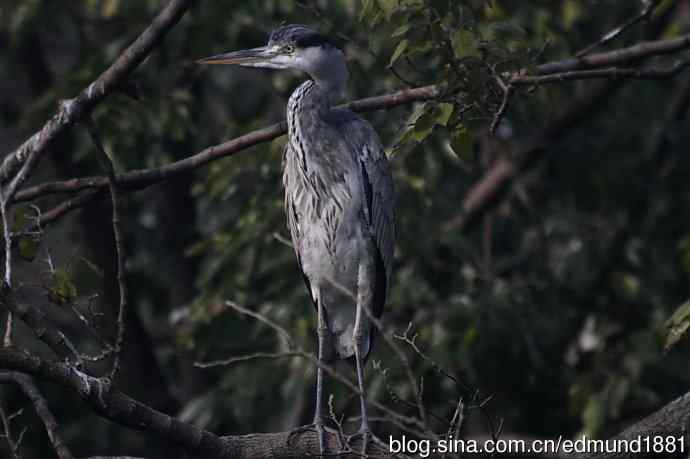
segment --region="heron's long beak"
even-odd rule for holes
[[[284,67],[272,61],[279,55],[276,51],[265,47],[256,48],[231,52],[215,55],[195,61],[199,64],[216,64],[237,65],[251,67],[274,68],[282,68]]]

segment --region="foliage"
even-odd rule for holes
[[[544,162],[521,178],[499,206],[466,233],[451,229],[467,190],[497,159],[485,150],[486,142],[496,142],[502,152],[521,142],[594,83],[590,81],[535,88],[516,96],[495,138],[486,133],[504,96],[496,77],[508,71],[532,71],[537,63],[569,57],[639,11],[638,2],[520,2],[516,0],[370,0],[306,1],[254,0],[231,2],[199,2],[132,79],[140,100],[119,93],[97,108],[94,117],[119,172],[165,164],[281,119],[288,96],[303,76],[232,68],[201,69],[190,62],[199,57],[262,44],[269,29],[282,22],[308,23],[341,38],[351,61],[351,98],[360,98],[410,86],[437,84],[443,95],[436,101],[366,115],[389,147],[399,196],[397,246],[394,285],[385,316],[386,328],[402,332],[411,321],[424,351],[462,383],[457,385],[406,346],[415,374],[424,379],[424,398],[433,413],[449,419],[460,395],[472,405],[491,395],[487,408],[495,419],[505,419],[504,431],[544,438],[583,432],[599,436],[613,433],[619,425],[686,391],[688,343],[676,341],[688,328],[686,307],[672,316],[676,306],[687,300],[690,271],[690,203],[687,117],[668,121],[666,114],[680,82],[631,81],[554,147]],[[287,240],[280,185],[281,139],[219,161],[175,181],[125,196],[130,300],[136,321],[127,343],[132,353],[124,387],[186,420],[217,432],[240,433],[285,429],[311,421],[314,368],[302,359],[254,362],[211,370],[196,369],[192,363],[261,351],[276,352],[285,346],[268,327],[223,308],[225,299],[258,310],[289,330],[307,349],[315,342],[313,312]],[[0,7],[0,114],[5,152],[46,121],[60,99],[73,95],[96,76],[145,25],[160,7],[159,1],[92,0],[81,2],[14,2]],[[39,246],[34,237],[20,243],[26,296],[40,298],[48,312],[66,322],[65,304],[75,302],[85,312],[84,299],[100,291],[94,315],[112,315],[117,303],[107,205],[91,206],[46,232]],[[71,400],[44,386],[51,404],[78,456],[99,452],[105,445],[128,445],[128,454],[149,454],[158,446],[125,429],[96,422]],[[93,147],[82,128],[61,139],[36,178],[69,177],[100,174]],[[408,409],[391,397],[414,398],[399,361],[381,341],[369,367],[370,397],[404,410]],[[25,445],[26,457],[49,457],[47,440],[32,426],[32,443]],[[337,412],[356,413],[357,404],[333,384]],[[487,434],[483,418],[470,412],[462,433],[467,435]],[[629,30],[616,45],[632,44],[644,38],[644,25]],[[687,17],[678,15],[668,35],[688,32]],[[61,201],[55,196],[38,203],[43,212]],[[18,394],[2,389],[15,406],[24,403]],[[652,147],[658,132],[666,139],[660,151]],[[16,220],[33,216],[29,210],[15,213]],[[664,353],[668,317],[672,335]],[[56,265],[46,276],[46,256]],[[89,339],[78,340],[79,346],[93,346]]]

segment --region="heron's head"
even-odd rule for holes
[[[253,67],[276,69],[294,69],[308,73],[314,80],[339,87],[343,86],[348,74],[344,54],[341,49],[325,36],[313,29],[303,25],[284,25],[272,31],[266,46],[214,55],[197,61],[202,64],[228,64]]]

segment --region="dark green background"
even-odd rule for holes
[[[390,151],[399,199],[394,283],[384,316],[386,329],[403,331],[411,321],[420,347],[461,383],[440,375],[433,366],[409,352],[415,374],[424,380],[424,398],[435,415],[448,420],[461,396],[467,409],[462,433],[468,439],[492,434],[486,417],[512,435],[541,438],[582,433],[606,437],[686,391],[690,380],[687,343],[664,353],[665,321],[688,296],[690,268],[690,194],[687,117],[668,121],[667,112],[687,74],[671,80],[628,82],[558,141],[486,218],[462,232],[446,225],[459,215],[464,195],[486,169],[485,128],[500,101],[487,87],[487,76],[469,67],[451,67],[466,58],[498,60],[512,55],[507,70],[568,57],[639,11],[639,2],[621,1],[412,1],[199,1],[133,76],[141,100],[114,94],[93,115],[119,172],[165,164],[281,119],[288,96],[304,76],[247,69],[194,66],[194,59],[220,52],[263,44],[270,29],[283,22],[307,23],[340,38],[351,60],[350,99],[378,95],[406,87],[387,67],[398,44],[405,38],[414,68],[401,57],[395,64],[404,78],[418,84],[467,84],[466,98],[447,101],[455,108],[446,126],[433,127],[439,109],[433,103],[416,109],[425,119],[401,139],[415,106],[366,114]],[[131,309],[122,390],[162,410],[220,434],[283,430],[311,421],[314,369],[299,359],[253,362],[225,369],[201,370],[192,363],[258,351],[277,352],[284,346],[269,328],[221,307],[225,299],[258,310],[291,331],[301,345],[313,349],[314,317],[291,249],[282,242],[287,236],[279,180],[283,138],[216,162],[175,180],[123,197]],[[149,0],[22,1],[0,4],[0,151],[9,152],[54,113],[58,99],[71,97],[93,80],[149,22],[164,2]],[[75,213],[46,230],[37,259],[17,264],[24,295],[45,309],[85,352],[98,349],[66,307],[48,301],[47,250],[77,289],[76,305],[82,308],[91,294],[100,293],[94,306],[105,312],[103,332],[108,337],[117,301],[109,205],[104,200]],[[116,454],[171,456],[156,440],[99,419],[73,395],[54,385],[40,383],[75,455]],[[521,143],[596,83],[587,81],[557,84],[514,96],[502,129],[501,150]],[[32,181],[101,174],[86,130],[77,126],[55,143]],[[413,392],[394,353],[380,340],[368,366],[369,396],[409,415],[415,411],[390,397],[392,391],[411,402]],[[23,457],[50,457],[48,441],[28,402],[12,387],[2,387],[0,402],[8,411],[26,407],[14,426],[29,425]],[[688,5],[678,8],[661,38],[688,32]],[[357,414],[357,402],[337,387],[335,402],[338,413]],[[627,32],[614,47],[643,40],[649,28],[643,23]],[[17,341],[46,356],[51,354],[19,327]],[[423,25],[432,6],[447,26],[435,29]],[[465,118],[457,113],[469,100],[478,104]],[[389,423],[375,427],[379,434],[400,433]],[[45,211],[60,201],[53,197],[36,202]],[[395,37],[392,32],[408,22],[414,29]],[[441,433],[447,426],[433,420],[432,427]],[[491,396],[482,413],[475,405]]]

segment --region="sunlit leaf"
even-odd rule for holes
[[[666,321],[665,326],[667,331],[664,349],[667,351],[673,347],[682,339],[687,335],[688,329],[690,329],[690,299],[676,309],[670,318]]]
[[[603,426],[606,418],[606,408],[604,402],[599,394],[595,394],[589,398],[582,415],[583,427],[586,435],[593,437],[597,435]]]
[[[472,157],[474,143],[472,135],[464,126],[454,130],[451,134],[451,140],[450,144],[452,150],[456,156],[464,160],[470,160]]]
[[[406,23],[398,27],[392,34],[392,38],[395,38],[401,36],[405,34],[410,30],[411,26],[410,22],[406,22]]]
[[[453,113],[454,109],[454,105],[449,103],[442,103],[438,105],[438,115],[436,119],[436,124],[443,126],[447,126],[448,123]]]
[[[409,43],[409,40],[405,39],[399,43],[391,57],[389,64],[389,67],[394,65],[395,63],[405,51],[406,50]]]
[[[582,15],[582,6],[580,0],[567,0],[563,2],[562,11],[562,20],[564,25],[566,29],[571,29],[572,27]]]
[[[378,4],[382,11],[387,21],[389,21],[394,13],[395,13],[399,6],[399,0],[377,0]]]
[[[101,11],[102,16],[107,19],[117,15],[120,7],[120,0],[104,0]]]

